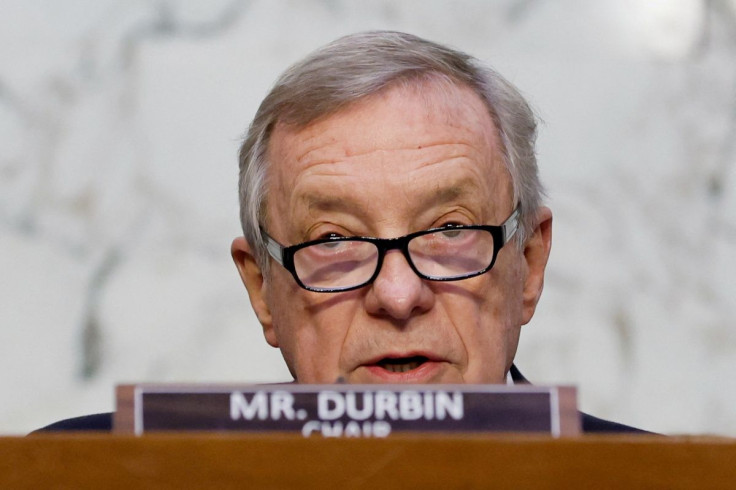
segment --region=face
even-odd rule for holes
[[[341,112],[300,129],[277,125],[269,147],[266,231],[284,246],[333,235],[393,237],[448,224],[501,224],[514,209],[510,178],[504,166],[495,128],[482,101],[468,88],[428,83],[417,86],[398,86],[360,101]],[[233,242],[233,255],[269,344],[279,347],[296,381],[304,383],[331,383],[341,378],[350,383],[502,383],[516,351],[521,325],[530,320],[542,289],[543,275],[549,249],[551,215],[543,208],[539,214],[539,225],[522,250],[512,240],[499,253],[493,269],[481,276],[454,282],[436,282],[419,279],[398,250],[388,251],[376,281],[360,289],[341,293],[316,293],[301,289],[287,270],[272,261],[269,274],[263,276],[247,243],[241,237]]]

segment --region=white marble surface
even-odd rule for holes
[[[464,49],[496,67],[524,91],[544,120],[539,142],[540,164],[555,217],[553,252],[543,301],[533,322],[524,328],[517,363],[533,382],[577,383],[583,408],[598,415],[663,433],[712,433],[736,436],[736,199],[736,0],[466,1],[246,1],[0,0],[0,370],[0,433],[22,433],[61,418],[113,408],[113,388],[116,382],[153,380],[257,382],[288,379],[278,352],[266,346],[229,256],[229,242],[239,231],[236,196],[237,144],[262,97],[281,69],[318,46],[348,32],[378,28],[405,30]]]

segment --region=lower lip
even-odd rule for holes
[[[369,373],[370,377],[375,379],[375,382],[384,383],[427,383],[435,381],[440,375],[446,362],[428,361],[422,364],[418,367],[412,370],[404,372],[395,372],[387,370],[378,365],[371,365],[363,366],[365,370]]]

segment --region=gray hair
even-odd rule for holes
[[[267,254],[260,226],[265,216],[267,201],[266,193],[267,151],[271,134],[279,121],[301,129],[316,120],[333,114],[362,98],[375,94],[398,83],[417,82],[438,78],[469,87],[483,100],[498,132],[504,162],[511,177],[514,199],[520,209],[520,228],[515,237],[520,247],[534,230],[537,210],[541,202],[543,191],[538,175],[535,151],[536,118],[528,104],[516,88],[496,72],[469,55],[409,34],[390,31],[372,31],[345,36],[319,49],[284,72],[261,104],[249,128],[240,150],[239,200],[241,222],[245,238],[254,251],[257,261],[264,273],[268,267]]]

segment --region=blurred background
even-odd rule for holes
[[[231,239],[240,233],[236,194],[238,145],[261,99],[283,68],[337,36],[366,29],[400,29],[464,50],[493,66],[519,87],[542,117],[538,148],[540,167],[555,217],[553,248],[545,292],[534,320],[524,328],[516,364],[533,383],[577,384],[582,408],[596,415],[665,434],[736,434],[736,0],[502,0],[498,1],[198,0],[0,0],[0,395],[0,433],[21,434],[62,418],[114,409],[114,384],[139,381],[260,382],[290,380],[279,353],[266,345],[228,252]]]

